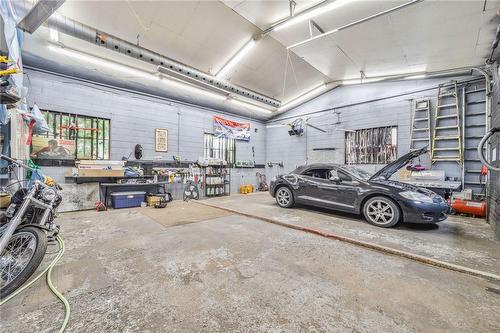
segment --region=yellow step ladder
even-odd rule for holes
[[[459,105],[457,84],[454,80],[451,85],[439,85],[436,106],[434,128],[434,134],[432,140],[431,159],[432,163],[448,161],[455,161],[461,165],[463,164],[462,143],[460,124]]]

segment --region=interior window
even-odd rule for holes
[[[350,181],[348,182],[352,181],[352,177],[345,173],[341,171],[337,171],[337,174],[341,181]]]
[[[328,169],[312,169],[307,171],[302,175],[313,177],[315,178],[328,179],[329,171]]]

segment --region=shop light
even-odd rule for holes
[[[151,73],[128,66],[121,64],[92,55],[64,47],[57,46],[53,45],[48,45],[48,48],[52,51],[59,53],[84,62],[105,67],[105,68],[131,75],[132,76],[140,77],[157,81],[161,78]]]
[[[59,40],[59,35],[58,31],[52,28],[49,28],[50,35],[50,39],[55,42],[58,42]]]
[[[336,9],[348,3],[356,1],[357,0],[334,0],[336,1],[326,3],[314,9],[310,10],[306,10],[305,12],[297,14],[297,15],[287,20],[280,24],[278,24],[272,28],[272,31],[278,31],[284,29],[301,22],[305,21],[329,11]]]
[[[222,67],[216,75],[216,77],[220,78],[225,77],[228,72],[246,56],[255,45],[257,41],[253,38],[245,44],[226,64]]]
[[[325,90],[327,84],[323,83],[322,84],[312,89],[307,91],[292,99],[282,105],[278,110],[279,111],[293,107],[298,105],[314,97],[318,94]]]
[[[252,103],[244,102],[237,99],[231,98],[227,99],[232,103],[239,106],[250,109],[254,111],[260,112],[266,114],[272,114],[272,111],[268,109],[255,105]]]
[[[196,96],[197,95],[201,95],[222,101],[226,100],[228,96],[226,96],[202,89],[197,87],[174,79],[162,77],[161,82],[178,88],[189,92]]]
[[[405,77],[405,80],[410,80],[421,79],[426,78],[426,74],[423,74],[419,75],[413,75]]]
[[[385,79],[384,77],[376,77],[378,78],[373,78],[355,79],[349,79],[341,81],[341,84],[344,85],[351,85],[369,83],[381,81]]]

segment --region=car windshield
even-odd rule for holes
[[[368,180],[373,174],[369,172],[363,170],[352,166],[342,166],[342,169],[346,170],[357,178],[364,180]]]

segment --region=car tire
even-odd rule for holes
[[[392,227],[399,223],[401,217],[401,213],[399,207],[394,201],[389,198],[381,196],[377,196],[371,198],[366,201],[363,207],[363,214],[368,223],[372,224],[379,227],[387,228]]]
[[[284,208],[290,208],[294,206],[294,199],[292,191],[286,186],[280,186],[276,191],[276,196],[275,194],[277,204],[281,207]]]

